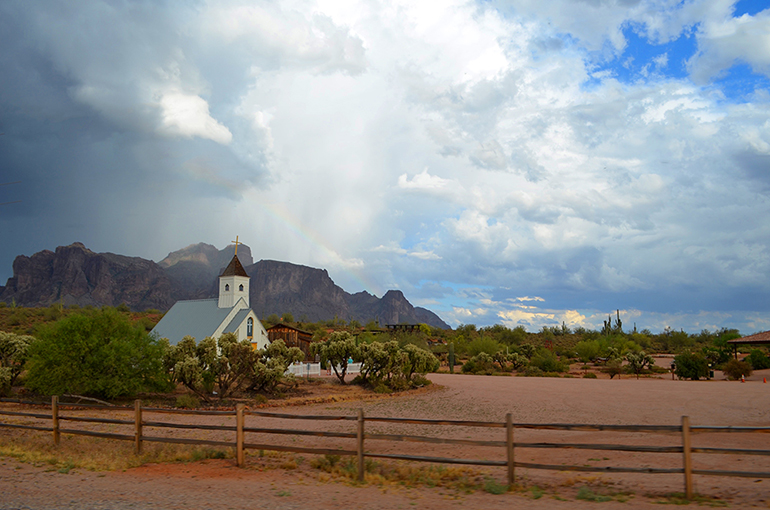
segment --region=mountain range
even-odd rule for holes
[[[54,303],[84,306],[115,306],[124,303],[134,310],[156,309],[166,311],[178,300],[212,298],[218,294],[217,277],[233,256],[236,247],[232,245],[220,250],[210,244],[198,243],[171,253],[158,263],[146,259],[109,253],[96,253],[77,242],[67,246],[60,246],[54,251],[44,250],[29,257],[21,255],[14,260],[12,276],[4,287],[0,286],[0,301],[25,306],[48,306]],[[424,308],[414,307],[399,290],[390,290],[381,299],[364,291],[351,294],[336,285],[325,270],[280,261],[262,260],[254,263],[250,248],[239,244],[238,257],[250,277],[250,300],[252,309],[261,317],[291,313],[297,320],[320,321],[334,319],[355,320],[364,323],[376,318],[381,324],[422,323],[445,329],[450,328],[438,315]]]

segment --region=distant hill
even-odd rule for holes
[[[15,302],[21,306],[45,306],[60,302],[66,305],[116,306],[124,302],[135,311],[153,308],[166,311],[178,300],[217,297],[217,277],[233,256],[234,246],[219,250],[210,244],[199,243],[171,253],[158,263],[137,257],[92,252],[80,242],[67,246],[58,247],[55,252],[45,250],[28,257],[19,255],[13,262],[13,276],[0,291],[0,301]],[[238,256],[251,278],[250,291],[251,306],[260,317],[275,314],[291,313],[296,318],[311,321],[331,320],[335,317],[348,321],[354,319],[364,323],[377,318],[381,324],[422,323],[445,329],[450,328],[439,316],[429,310],[411,305],[401,291],[388,291],[381,299],[364,291],[351,295],[335,284],[325,270],[284,262],[265,260],[254,263],[249,246],[239,245]]]

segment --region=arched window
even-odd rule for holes
[[[252,339],[253,335],[253,327],[254,323],[252,318],[248,318],[247,323],[247,337]]]
[[[239,291],[241,291],[241,293],[244,289],[244,288],[243,284],[240,284],[239,287]]]
[[[226,284],[225,287],[225,291],[229,291],[229,284]]]

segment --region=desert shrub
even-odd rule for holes
[[[749,376],[752,372],[752,368],[750,364],[744,361],[740,361],[735,359],[732,359],[723,365],[723,372],[727,375],[729,379],[734,380],[739,380],[743,376]]]
[[[11,389],[15,383],[25,364],[28,356],[29,347],[34,340],[34,337],[4,332],[0,332],[0,395],[4,395],[9,394]]]
[[[535,346],[528,343],[519,345],[517,349],[519,353],[525,356],[526,358],[531,359],[535,354],[537,350]]]
[[[544,372],[565,372],[567,369],[566,365],[558,359],[554,353],[546,349],[541,349],[530,359],[530,365],[540,369]]]
[[[607,362],[605,367],[602,368],[602,371],[610,376],[612,380],[617,374],[618,376],[623,372],[622,362],[618,359],[612,359]]]
[[[177,397],[175,406],[178,408],[194,409],[200,407],[200,402],[198,398],[194,396],[189,394],[185,394]]]
[[[523,370],[523,371],[517,374],[526,377],[541,377],[545,374],[540,368],[530,365]]]
[[[145,331],[132,325],[127,317],[114,310],[105,308],[85,315],[72,315],[40,329],[37,340],[31,343],[29,351],[27,386],[34,390],[47,395],[68,393],[110,398],[134,394],[141,391],[164,389],[169,386],[162,360],[166,344],[149,336]]]
[[[490,374],[494,371],[493,358],[488,354],[484,352],[481,352],[462,365],[462,373],[483,374]]]
[[[694,353],[683,353],[678,355],[674,359],[674,363],[676,364],[675,373],[679,378],[697,380],[702,377],[708,377],[708,361],[704,356]]]
[[[643,351],[637,352],[629,352],[626,356],[628,363],[629,370],[636,375],[638,380],[640,374],[648,367],[651,367],[655,362],[654,358]]]
[[[597,379],[597,375],[595,373],[591,372],[588,372],[583,375],[583,378],[596,379]]]
[[[485,481],[484,486],[484,490],[488,493],[496,495],[504,494],[509,490],[509,486],[490,478]]]
[[[302,351],[296,347],[288,348],[282,340],[277,340],[268,345],[266,349],[254,351],[249,340],[239,341],[233,333],[226,333],[216,340],[208,336],[196,344],[194,337],[186,336],[175,346],[169,348],[164,359],[164,363],[176,382],[181,383],[202,399],[209,401],[216,387],[220,399],[226,398],[245,388],[261,391],[274,391],[278,384],[284,382],[291,383],[291,377],[283,375],[290,364],[304,358]]]
[[[765,369],[770,368],[770,358],[762,351],[757,349],[753,349],[744,361],[748,362],[753,370],[761,370]]]
[[[338,331],[332,333],[326,341],[311,344],[311,355],[319,354],[321,362],[325,364],[329,361],[335,374],[343,385],[345,383],[345,379],[349,359],[361,359],[361,353],[355,339],[350,333]]]
[[[284,375],[292,363],[303,360],[305,355],[298,347],[287,347],[281,339],[271,342],[264,350],[252,351],[253,361],[250,365],[250,372],[247,381],[247,385],[251,390],[274,392],[280,383],[289,385],[295,383],[293,374]]]
[[[600,346],[598,341],[594,340],[585,340],[578,342],[575,346],[575,350],[579,359],[584,363],[586,363],[594,360],[600,356]]]
[[[471,357],[473,357],[483,352],[490,356],[494,356],[494,354],[502,349],[501,344],[489,337],[481,337],[473,340],[474,341],[469,342],[467,352]]]

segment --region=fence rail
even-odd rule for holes
[[[615,473],[683,474],[686,497],[691,498],[693,493],[692,475],[706,475],[728,477],[770,478],[770,472],[759,472],[695,469],[692,463],[692,453],[704,454],[770,456],[770,449],[691,447],[691,433],[769,433],[770,427],[758,426],[691,426],[687,416],[682,416],[681,425],[635,425],[514,423],[509,412],[504,422],[377,417],[365,417],[362,409],[355,415],[302,415],[248,410],[240,403],[231,411],[197,411],[143,407],[138,399],[133,407],[62,403],[54,395],[49,413],[0,410],[0,416],[17,417],[51,420],[51,427],[0,421],[0,428],[24,429],[52,433],[54,444],[59,445],[61,433],[135,442],[135,453],[141,453],[143,442],[154,442],[231,447],[235,447],[237,465],[243,466],[247,449],[270,450],[311,454],[356,456],[358,461],[358,479],[364,480],[364,457],[421,462],[507,467],[508,484],[514,484],[516,468],[569,471]],[[568,449],[668,454],[682,454],[682,468],[668,468],[547,464],[515,461],[516,449]],[[606,432],[681,433],[681,445],[663,446],[584,443],[514,442],[514,431],[518,429]],[[365,440],[505,448],[505,460],[471,459],[372,452],[364,449]],[[502,440],[478,440],[399,434],[365,433],[365,422],[457,427],[502,428],[506,434]],[[246,442],[246,433],[334,438],[356,440],[356,449],[328,448]],[[290,420],[333,421],[356,421],[354,432],[261,427],[246,427],[245,416]],[[152,436],[145,433],[145,428],[162,428],[235,432],[235,441]],[[236,425],[215,425],[165,422],[145,420],[145,413],[235,417]],[[61,421],[115,425],[135,426],[133,435],[60,427]],[[134,413],[134,420],[63,415],[61,411],[76,408]],[[1,398],[0,401],[25,405],[42,405],[38,402]]]

